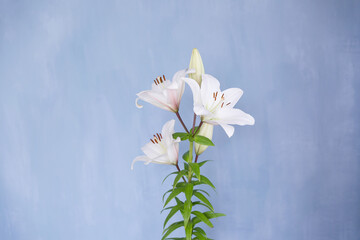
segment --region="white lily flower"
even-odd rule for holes
[[[132,163],[131,168],[132,169],[135,162],[139,161],[143,161],[147,164],[152,163],[163,164],[176,165],[178,161],[179,150],[179,146],[180,138],[173,139],[175,120],[171,120],[164,124],[161,134],[152,135],[155,137],[151,139],[150,138],[150,142],[143,146],[141,149],[146,155],[139,156],[134,159]]]
[[[184,91],[185,82],[181,79],[187,75],[187,74],[195,72],[192,70],[185,69],[175,73],[171,81],[166,79],[164,75],[161,77],[157,77],[152,85],[152,89],[150,90],[143,91],[137,94],[138,98],[136,100],[136,105],[138,108],[142,108],[142,105],[138,104],[138,100],[140,99],[158,107],[172,112],[178,112],[181,98]]]
[[[255,122],[254,118],[250,115],[244,112],[239,109],[235,109],[234,106],[243,94],[242,90],[238,88],[230,88],[222,92],[220,89],[220,83],[216,78],[208,74],[202,74],[202,80],[201,89],[195,80],[188,78],[183,78],[190,87],[192,91],[194,100],[194,112],[201,117],[202,121],[208,123],[215,125],[220,125],[225,131],[230,138],[234,132],[234,127],[229,124],[244,125],[253,125]]]

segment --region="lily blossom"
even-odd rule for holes
[[[161,77],[157,77],[152,84],[152,89],[150,90],[143,91],[137,94],[138,98],[136,100],[136,105],[138,108],[142,108],[142,105],[138,104],[138,100],[140,99],[153,105],[166,110],[173,112],[178,112],[180,103],[184,90],[185,84],[182,78],[188,74],[194,72],[194,70],[183,69],[175,73],[171,81],[165,78],[165,76]]]
[[[203,74],[202,79],[201,88],[195,80],[188,78],[183,78],[185,82],[189,85],[192,91],[194,100],[194,112],[201,117],[202,121],[214,125],[220,125],[225,131],[229,138],[234,134],[234,127],[229,124],[244,125],[252,125],[256,122],[253,117],[239,109],[233,108],[243,94],[242,90],[238,88],[230,88],[224,91],[220,91],[220,83],[216,78],[208,74]]]
[[[147,164],[152,163],[163,164],[176,165],[178,161],[179,149],[179,142],[181,141],[179,137],[176,139],[173,138],[175,120],[171,120],[164,124],[161,133],[157,133],[153,138],[149,140],[151,141],[145,145],[141,149],[145,155],[139,156],[134,159],[132,163],[131,168],[132,169],[135,162],[139,161],[143,161]]]

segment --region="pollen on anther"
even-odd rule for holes
[[[223,92],[221,99],[224,100],[224,94]]]
[[[230,102],[225,105],[230,105],[232,103]]]
[[[160,82],[163,83],[163,80],[160,76]]]
[[[157,83],[160,84],[159,80],[160,79],[156,78]]]
[[[161,140],[161,138],[157,132],[157,137],[160,142]]]
[[[154,79],[154,82],[157,86],[157,83]]]
[[[221,109],[223,107],[224,103],[224,101],[221,106]]]
[[[166,79],[164,75],[163,76],[163,80],[166,81]]]
[[[157,143],[158,143],[157,139],[156,138],[153,140]]]
[[[161,133],[160,132],[160,137],[163,138]]]
[[[154,144],[156,143],[152,140],[154,139],[150,139],[153,144]]]

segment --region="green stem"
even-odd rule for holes
[[[191,163],[192,163],[193,157],[193,141],[190,141],[189,150],[189,157],[188,162]],[[192,177],[192,170],[190,164],[189,166],[188,181],[190,184]]]

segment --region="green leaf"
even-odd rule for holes
[[[198,211],[193,211],[192,214],[194,214],[196,216],[202,221],[210,227],[213,228],[213,225],[206,216],[202,213]]]
[[[167,238],[164,240],[186,240],[186,238]]]
[[[210,212],[209,211],[204,213],[207,217],[208,219],[215,218],[219,217],[226,216],[226,215],[222,213],[218,213]]]
[[[204,190],[200,189],[196,189],[196,190],[193,191],[196,192],[194,191],[201,192],[205,193],[209,198],[210,196],[210,194]]]
[[[201,167],[206,163],[210,161],[213,161],[211,160],[206,160],[204,161],[198,162],[199,166],[200,167]]]
[[[213,210],[207,205],[199,201],[195,201],[194,203],[193,201],[193,206],[198,205],[199,205],[203,206],[207,208],[211,211],[213,212]]]
[[[163,194],[162,198],[162,202],[164,202],[164,199],[167,193],[169,193],[173,191],[173,189],[171,189],[167,191]]]
[[[201,181],[199,182],[206,184],[210,186],[214,189],[215,189],[215,187],[211,181],[206,177],[202,175],[201,176]]]
[[[169,227],[164,230],[162,240],[163,240],[175,230],[180,227],[184,226],[184,222],[182,221],[178,221],[180,222],[176,222],[170,225]]]
[[[172,192],[168,197],[166,201],[165,202],[164,207],[174,198],[179,194],[184,191],[184,188],[175,188]]]
[[[177,176],[176,176],[174,180],[173,187],[174,189],[176,186],[176,185],[181,178],[183,176],[187,174],[187,170],[183,170],[179,172]]]
[[[165,227],[167,223],[171,218],[173,216],[174,216],[176,212],[180,210],[180,208],[184,207],[183,206],[182,204],[180,205],[173,206],[171,210],[166,218],[164,222],[163,228],[165,228]]]
[[[198,127],[197,125],[194,129],[194,133],[197,131]],[[192,133],[193,132],[193,128],[191,128],[189,132]]]
[[[186,228],[190,218],[191,214],[192,207],[192,203],[193,202],[186,200],[183,206],[184,207],[183,212],[184,223],[184,227]]]
[[[162,185],[168,177],[174,174],[175,174],[179,173],[176,171],[174,172],[173,172],[167,175],[162,182]]]
[[[176,139],[178,138],[176,137],[180,137],[181,141],[187,140],[189,138],[189,134],[187,133],[181,132],[177,132],[173,134],[173,138]]]
[[[206,237],[206,233],[203,229],[199,227],[195,227],[193,230],[194,232],[198,232],[204,236]]]
[[[194,235],[200,240],[206,240],[208,239],[201,234],[202,233],[197,232],[193,232]]]
[[[189,151],[188,151],[184,153],[182,157],[186,163],[187,161],[188,163],[189,157]]]
[[[185,195],[187,200],[190,201],[191,201],[191,198],[193,194],[193,184],[191,183],[187,183],[185,187]]]
[[[214,211],[213,208],[212,204],[210,202],[204,195],[199,192],[194,192],[194,196],[195,196],[200,200],[210,207],[212,210],[213,211]]]
[[[189,164],[191,167],[193,171],[199,180],[201,179],[199,178],[201,178],[199,165],[196,163],[189,163]]]
[[[213,142],[208,138],[200,135],[196,135],[194,138],[194,141],[199,144],[204,145],[211,146],[215,146]]]
[[[209,211],[207,212],[202,213],[209,219],[215,218],[223,216],[225,216],[225,214],[219,213],[214,213]],[[192,222],[194,226],[198,223],[202,221],[197,217],[194,217],[192,220]]]

